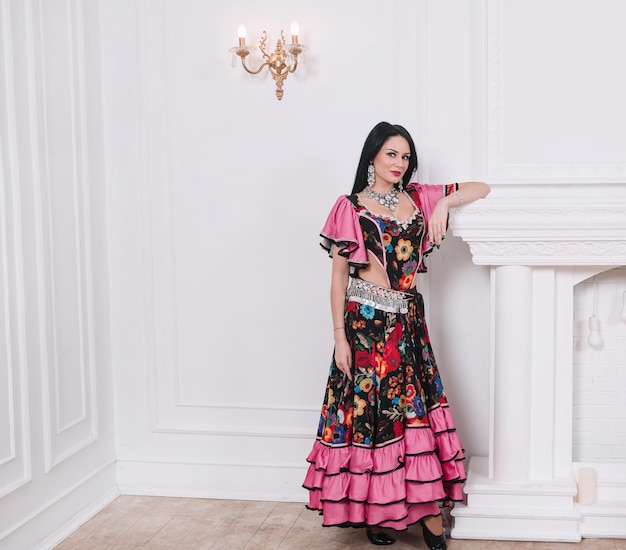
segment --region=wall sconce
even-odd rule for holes
[[[242,66],[251,75],[259,74],[266,66],[276,83],[276,95],[279,101],[283,96],[283,84],[289,74],[296,71],[298,64],[298,57],[306,51],[306,47],[298,42],[298,37],[299,29],[298,24],[294,21],[291,26],[291,43],[287,44],[282,30],[274,52],[268,54],[266,50],[267,42],[267,32],[263,31],[262,37],[259,43],[259,47],[265,60],[256,70],[251,70],[246,64],[246,58],[255,47],[247,46],[245,42],[246,34],[246,30],[244,26],[240,25],[238,31],[239,45],[229,50],[233,55],[233,67],[235,62],[235,54],[241,58]]]

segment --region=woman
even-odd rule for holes
[[[403,127],[382,122],[373,127],[364,145],[351,195],[338,198],[321,233],[322,245],[333,259],[330,296],[335,346],[315,444],[307,459],[310,464],[304,485],[309,491],[309,507],[322,513],[324,526],[365,526],[370,542],[382,546],[396,542],[383,528],[399,530],[420,521],[427,546],[434,550],[446,549],[439,504],[462,499],[462,484],[465,480],[463,449],[458,439],[429,340],[421,295],[415,291],[416,273],[426,271],[423,258],[442,243],[447,227],[449,209],[487,196],[490,187],[480,181],[440,186],[408,183],[418,163],[413,139]]]

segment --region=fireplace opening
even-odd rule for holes
[[[626,468],[626,267],[618,267],[603,272],[577,284],[574,288],[573,418],[573,461],[578,462],[622,462]]]
[[[622,266],[601,272],[575,285],[574,290],[572,458],[573,474],[577,482],[576,507],[581,514],[580,529],[581,536],[615,536],[615,517],[626,517],[626,267]]]

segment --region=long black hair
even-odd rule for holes
[[[410,150],[410,155],[408,168],[403,176],[403,186],[407,186],[413,173],[417,167],[417,156],[415,146],[412,138],[407,130],[403,127],[399,125],[395,125],[385,122],[379,122],[370,132],[365,141],[356,173],[352,194],[362,191],[367,186],[367,174],[368,166],[381,149],[386,141],[391,137],[396,136],[401,136],[405,138],[409,144]]]

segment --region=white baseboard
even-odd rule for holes
[[[493,540],[514,541],[541,541],[577,543],[581,538],[578,529],[581,514],[574,510],[539,509],[525,508],[513,509],[491,508],[469,508],[462,504],[457,504],[452,511],[454,518],[454,525],[451,531],[452,538],[459,539]]]
[[[77,514],[67,521],[32,549],[33,550],[49,550],[53,548],[99,512],[119,496],[121,491],[116,487],[112,487],[107,492],[84,508]]]
[[[48,550],[52,548],[88,519],[114,499],[119,493],[115,478],[115,460],[100,466],[95,470],[67,487],[61,492],[39,505],[0,535],[0,550],[28,549],[33,550]]]
[[[483,457],[471,457],[468,478],[465,487],[467,503],[458,505],[453,509],[454,523],[451,533],[453,538],[468,539],[570,542],[576,542],[582,538],[626,538],[626,473],[623,462],[589,463],[574,463],[572,477],[547,481],[512,484],[501,482],[486,475],[487,469],[487,459]],[[576,504],[576,482],[574,477],[581,466],[593,467],[597,473],[597,501],[589,505]]]
[[[514,483],[491,478],[488,474],[488,459],[484,457],[471,457],[469,464],[467,481],[464,488],[467,498],[466,504],[459,504],[451,511],[454,518],[451,538],[468,539],[569,542],[580,542],[579,523],[582,515],[574,507],[573,499],[576,493],[575,480],[571,477],[539,482]]]
[[[153,495],[204,498],[271,501],[306,502],[309,494],[302,486],[308,465],[280,465],[205,463],[142,459],[118,460],[118,481],[121,494]]]
[[[599,501],[592,505],[576,505],[582,516],[580,526],[580,533],[583,538],[626,538],[626,500],[614,502],[606,501]]]

